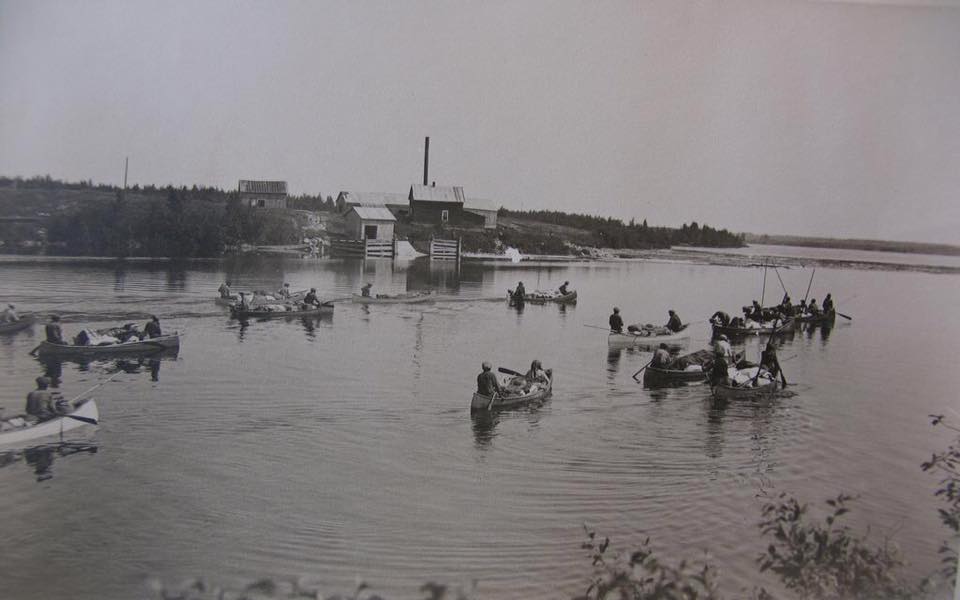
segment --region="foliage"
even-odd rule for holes
[[[898,580],[897,571],[904,564],[896,547],[888,542],[873,548],[866,539],[856,536],[848,526],[839,524],[839,519],[849,511],[847,504],[853,498],[842,494],[825,502],[833,510],[822,523],[807,521],[807,505],[802,505],[794,498],[781,494],[778,500],[764,505],[760,527],[763,533],[773,538],[765,553],[758,558],[761,572],[769,570],[778,575],[786,588],[804,599],[887,598],[911,598],[918,591],[907,588]]]
[[[946,540],[939,550],[942,556],[942,575],[948,580],[957,580],[957,566],[958,562],[957,545],[960,540],[960,435],[944,451],[933,454],[931,460],[921,464],[923,471],[934,471],[944,474],[935,495],[946,503],[946,508],[938,509],[941,520],[952,533],[952,544]],[[960,429],[946,422],[943,415],[931,415],[933,426],[941,426],[959,433]]]
[[[669,565],[656,558],[647,538],[640,547],[627,557],[616,555],[608,559],[606,555],[610,542],[608,537],[599,542],[594,531],[586,530],[588,540],[581,546],[590,552],[594,571],[586,590],[577,600],[600,600],[617,597],[621,600],[681,600],[716,599],[720,598],[714,582],[716,570],[706,562],[692,566],[683,561],[676,566]]]
[[[701,226],[695,221],[678,229],[663,227],[650,227],[645,220],[638,225],[633,219],[628,224],[618,219],[581,214],[573,214],[556,211],[512,211],[502,207],[497,214],[561,226],[572,227],[592,232],[594,239],[590,241],[593,245],[617,249],[639,249],[664,248],[676,245],[692,245],[710,247],[740,247],[744,245],[743,236],[729,232],[725,229],[718,230],[706,225]]]

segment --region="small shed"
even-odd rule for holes
[[[464,212],[473,215],[479,216],[483,218],[483,227],[486,229],[496,229],[497,225],[498,206],[494,201],[480,198],[467,198],[463,207]]]
[[[345,215],[348,233],[353,239],[380,240],[394,240],[394,226],[396,219],[392,213],[384,206],[352,206]]]
[[[408,196],[412,221],[426,223],[459,225],[464,222],[463,211],[465,197],[462,186],[442,186],[414,184],[410,189]]]
[[[240,180],[238,187],[241,203],[250,207],[277,209],[287,207],[287,182],[283,181]]]
[[[396,217],[402,212],[409,212],[409,204],[407,195],[402,193],[388,192],[367,192],[341,191],[338,195],[336,201],[336,207],[338,212],[345,215],[351,206],[386,206]]]

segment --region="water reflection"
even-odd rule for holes
[[[73,357],[39,356],[38,360],[43,368],[43,375],[51,379],[51,387],[57,388],[62,380],[64,362],[77,365],[79,371],[84,372],[91,371],[93,367],[99,367],[106,371],[134,373],[144,372],[149,373],[151,381],[158,382],[162,362],[166,360],[177,360],[179,348],[173,348],[144,356],[134,357],[120,357],[105,359],[92,359],[84,357]]]
[[[317,338],[317,331],[321,326],[323,322],[332,323],[333,317],[333,313],[328,314],[308,315],[275,315],[260,317],[236,316],[231,316],[231,325],[237,328],[238,341],[242,342],[249,327],[255,323],[260,324],[266,322],[282,322],[291,323],[298,322],[302,328],[308,340],[312,341]]]
[[[496,434],[495,429],[501,418],[499,412],[489,411],[478,411],[471,413],[472,427],[476,448],[483,450],[489,448]]]
[[[53,462],[58,458],[62,459],[75,454],[97,454],[98,446],[92,444],[69,442],[61,442],[59,443],[41,445],[23,449],[0,451],[0,468],[7,467],[22,461],[33,471],[37,482],[47,481],[53,477]]]

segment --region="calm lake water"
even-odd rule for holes
[[[665,322],[669,307],[694,324],[690,351],[706,346],[710,331],[703,321],[718,307],[733,312],[761,295],[762,269],[636,262],[454,267],[448,264],[254,259],[171,264],[11,259],[0,262],[0,299],[30,310],[63,314],[65,333],[159,315],[164,329],[187,332],[177,358],[149,361],[43,364],[27,354],[42,337],[42,327],[0,339],[0,404],[17,411],[38,374],[59,371],[64,396],[74,396],[124,367],[127,371],[95,392],[103,423],[68,447],[0,453],[0,501],[4,542],[0,547],[0,597],[142,598],[150,575],[171,583],[200,574],[219,584],[239,585],[263,576],[317,575],[334,591],[350,592],[358,575],[390,598],[415,598],[426,580],[468,585],[474,579],[485,598],[562,598],[583,591],[591,564],[581,547],[585,525],[613,538],[614,549],[630,550],[648,536],[663,559],[700,558],[707,549],[729,594],[762,582],[754,561],[766,545],[757,527],[762,503],[785,491],[815,505],[841,492],[861,495],[852,512],[852,525],[871,528],[873,540],[891,534],[911,561],[910,573],[923,576],[938,567],[937,547],[947,532],[937,519],[936,477],[922,472],[919,464],[950,441],[949,432],[930,426],[929,413],[957,414],[956,369],[960,291],[957,275],[818,268],[811,295],[819,300],[829,290],[852,320],[785,339],[780,352],[790,391],[770,402],[714,405],[705,386],[647,391],[630,376],[651,358],[645,351],[608,352],[605,332],[584,325],[604,325],[612,305],[620,306],[627,322]],[[326,298],[344,297],[371,280],[379,292],[438,289],[465,301],[403,306],[338,304],[332,318],[237,322],[212,300],[225,276],[239,289],[316,286]],[[553,399],[537,408],[502,413],[489,420],[471,420],[468,407],[482,360],[521,371],[536,357],[557,373]],[[576,307],[528,306],[521,313],[496,300],[520,279],[530,291],[569,281],[581,294]],[[809,271],[779,270],[794,299],[803,297]],[[777,279],[767,276],[766,299],[780,299]],[[751,340],[745,350],[756,358],[760,346]]]

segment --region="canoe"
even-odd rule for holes
[[[175,333],[154,338],[113,344],[97,345],[54,344],[43,340],[34,352],[40,355],[71,356],[106,356],[128,354],[145,354],[161,352],[179,348],[180,342],[180,333]]]
[[[771,395],[779,389],[779,381],[772,378],[768,372],[764,370],[756,380],[748,379],[738,385],[731,385],[729,378],[725,382],[711,386],[712,395],[718,399],[753,399]],[[735,373],[746,374],[747,378],[756,374],[756,370],[760,367],[751,367],[744,370],[730,369],[731,379]]]
[[[315,309],[303,310],[292,310],[286,311],[276,310],[272,311],[266,310],[241,310],[235,306],[231,306],[231,316],[235,318],[286,318],[306,316],[317,316],[334,314],[334,304],[331,302],[324,302]]]
[[[577,300],[577,291],[574,290],[564,295],[558,294],[554,296],[524,294],[524,302],[534,304],[544,304],[552,302],[560,304],[575,303]],[[512,300],[512,297],[508,295],[508,300]]]
[[[527,394],[516,396],[510,396],[504,397],[495,395],[491,404],[491,398],[478,392],[474,392],[471,403],[471,412],[505,409],[517,407],[546,399],[552,394],[552,387],[554,380],[552,369],[548,369],[546,372],[549,378],[549,383],[534,390]]]
[[[239,300],[239,296],[235,297],[227,298],[217,296],[214,301],[217,305],[224,306],[232,306]]]
[[[818,315],[808,315],[795,317],[794,321],[797,326],[804,324],[809,325],[820,325],[833,324],[836,320],[836,311],[830,311],[832,312]]]
[[[62,433],[87,425],[96,425],[99,418],[98,411],[95,401],[91,399],[79,404],[71,414],[32,425],[28,425],[5,431],[0,432],[0,445],[18,444],[47,436],[58,436]],[[6,421],[10,423],[23,420],[22,417]],[[88,420],[82,420],[70,417],[80,417]]]
[[[611,332],[608,336],[608,346],[627,346],[650,347],[658,347],[660,343],[665,343],[669,346],[675,348],[684,346],[689,338],[687,330],[688,324],[684,324],[680,331],[667,334],[658,334],[650,330],[640,330],[636,332],[629,332],[619,333]]]
[[[763,335],[782,334],[792,332],[795,328],[796,324],[794,318],[788,318],[780,323],[777,327],[768,326],[766,327],[739,327],[723,326],[715,324],[711,324],[714,338],[724,335],[731,337],[743,337],[757,335]]]
[[[20,316],[20,317],[17,321],[4,323],[0,323],[0,334],[13,333],[30,327],[36,320],[36,316],[32,314],[25,314]]]
[[[429,291],[424,293],[392,295],[370,296],[364,296],[357,294],[352,294],[352,302],[360,304],[382,304],[405,303],[422,303],[434,301],[437,297]]]
[[[665,369],[657,367],[648,366],[644,371],[643,382],[643,386],[648,387],[667,386],[675,384],[680,384],[706,381],[708,376],[708,372],[704,370],[691,370],[693,371],[670,369]]]

